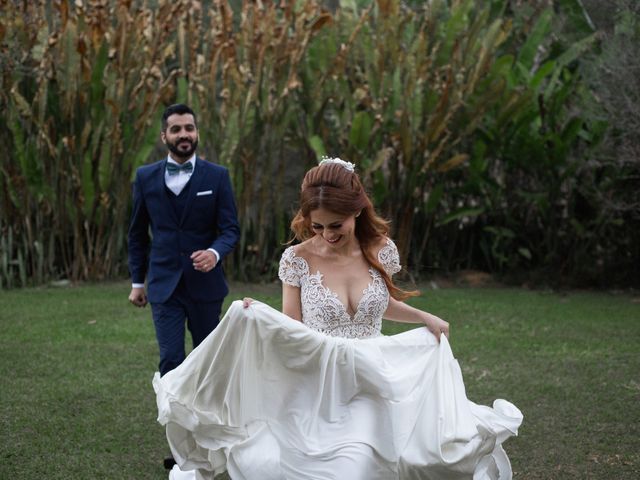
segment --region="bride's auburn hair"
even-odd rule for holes
[[[316,235],[311,228],[310,213],[315,210],[322,208],[337,214],[346,216],[357,215],[355,219],[355,233],[366,261],[380,273],[392,297],[398,300],[402,300],[420,293],[416,291],[405,291],[396,286],[392,279],[378,259],[374,250],[383,238],[387,238],[389,231],[389,223],[377,214],[357,174],[338,163],[325,163],[309,170],[304,177],[301,188],[300,201],[300,207],[290,226],[297,240],[302,242]]]

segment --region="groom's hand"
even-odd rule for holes
[[[217,263],[217,257],[212,251],[208,250],[199,250],[192,253],[191,257],[193,264],[194,269],[204,273],[211,271],[215,267]]]
[[[144,288],[139,288],[133,287],[129,296],[129,302],[138,307],[145,307],[147,303],[147,297]]]

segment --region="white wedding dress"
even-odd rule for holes
[[[321,272],[311,273],[305,259],[296,255],[295,247],[288,248],[282,256],[279,275],[283,282],[301,288],[303,324],[257,301],[245,310],[239,300],[233,303],[215,331],[191,353],[181,366],[161,377],[156,373],[154,380],[160,423],[166,426],[167,439],[178,464],[170,474],[171,479],[210,479],[227,470],[232,480],[336,480],[511,479],[511,466],[501,444],[516,433],[524,417],[512,403],[496,399],[492,408],[475,404],[466,398],[461,372],[444,335],[439,343],[426,328],[417,328],[391,337],[379,334],[390,294],[376,269],[369,269],[372,278],[352,318],[335,294],[323,286]],[[399,271],[397,250],[390,240],[377,256],[389,274]]]

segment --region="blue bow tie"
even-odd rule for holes
[[[186,173],[192,173],[193,169],[192,163],[188,162],[182,165],[180,165],[173,163],[167,162],[166,169],[169,175],[171,176],[179,174],[181,170]]]

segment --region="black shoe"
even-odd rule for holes
[[[171,470],[176,463],[176,462],[172,456],[168,456],[170,457],[165,457],[163,461],[164,467],[167,470]]]

